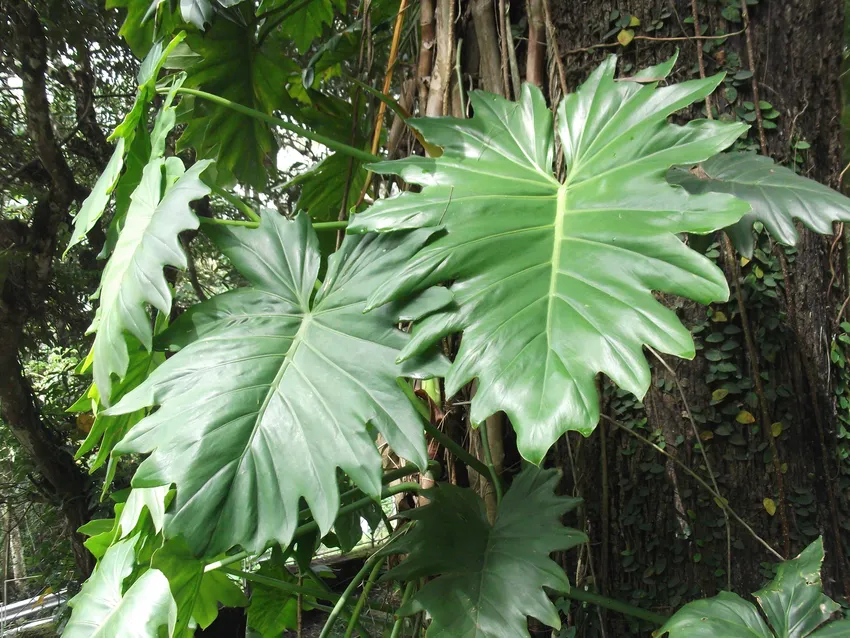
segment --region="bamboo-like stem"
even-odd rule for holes
[[[728,511],[729,515],[745,528],[749,533],[775,557],[780,560],[785,560],[783,556],[754,531],[728,504],[706,481],[674,456],[645,437],[621,424],[615,420],[605,415],[601,415],[605,420],[651,447],[656,451],[671,460],[696,481],[713,496],[715,504],[722,509]]]
[[[343,638],[351,638],[356,627],[362,610],[366,603],[369,594],[374,586],[381,569],[386,560],[386,556],[381,556],[375,563],[373,568],[363,588],[363,590],[354,608],[345,633]]]
[[[314,132],[276,117],[266,114],[223,97],[199,90],[181,87],[176,89],[177,93],[191,95],[218,104],[247,116],[287,130],[300,136],[321,144],[332,150],[368,163],[380,161],[380,157],[323,135]],[[169,89],[165,89],[158,92],[167,93]]]

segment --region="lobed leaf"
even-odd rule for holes
[[[378,288],[369,301],[374,306],[447,281],[456,304],[421,321],[402,359],[452,333],[464,332],[460,350],[446,378],[446,393],[451,396],[474,377],[480,381],[470,412],[474,423],[502,410],[509,416],[517,432],[519,450],[526,459],[539,464],[549,447],[568,429],[590,434],[600,416],[595,377],[601,372],[639,398],[649,389],[650,369],[643,353],[644,345],[682,357],[694,357],[693,340],[674,312],[656,300],[653,290],[686,297],[705,303],[727,299],[728,287],[722,272],[712,262],[681,243],[679,233],[707,233],[736,222],[749,206],[725,194],[692,195],[664,180],[670,166],[706,159],[730,145],[746,125],[698,120],[681,127],[667,122],[668,115],[709,94],[722,80],[722,75],[657,89],[657,78],[667,74],[673,61],[637,75],[638,81],[615,81],[613,55],[558,108],[558,131],[565,155],[566,177],[562,184],[553,175],[554,134],[552,116],[539,89],[526,84],[517,103],[486,93],[472,93],[473,119],[433,118],[414,121],[426,140],[443,148],[441,158],[414,157],[373,166],[375,171],[400,175],[406,182],[423,185],[421,193],[410,192],[379,202],[353,219],[349,232],[392,231],[413,228],[443,228],[446,232],[427,244],[398,273]]]
[[[794,222],[798,220],[809,229],[821,234],[833,234],[833,221],[850,221],[850,200],[839,192],[775,163],[769,158],[749,153],[729,153],[710,158],[693,171],[679,167],[669,172],[668,181],[684,186],[691,193],[726,192],[748,202],[753,208],[740,221],[726,229],[739,252],[748,257],[752,257],[754,247],[753,224],[760,221],[773,238],[780,243],[791,246],[796,245],[799,238]]]
[[[365,493],[378,497],[381,489],[381,462],[372,437],[379,431],[397,453],[422,467],[427,461],[422,427],[417,413],[395,381],[399,376],[436,376],[445,372],[445,360],[431,352],[398,365],[395,360],[410,337],[394,327],[401,309],[391,306],[363,316],[367,295],[402,264],[432,233],[426,230],[387,237],[348,238],[331,258],[327,278],[313,297],[320,258],[315,234],[303,213],[292,222],[268,212],[257,229],[214,227],[207,232],[251,286],[220,295],[185,312],[164,336],[180,350],[107,413],[122,414],[155,404],[162,407],[133,428],[115,450],[124,453],[153,452],[136,471],[133,486],[177,485],[177,496],[166,516],[165,537],[183,535],[195,554],[215,555],[237,545],[258,553],[272,541],[287,546],[298,522],[299,500],[304,497],[323,534],[332,526],[340,502],[336,467],[342,468]]]

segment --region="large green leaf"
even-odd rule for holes
[[[286,89],[287,77],[294,64],[286,55],[279,41],[272,37],[259,44],[252,28],[240,25],[225,19],[218,19],[206,33],[190,35],[187,39],[188,46],[202,58],[188,69],[187,87],[202,89],[267,114],[280,110],[291,113],[297,110]],[[217,171],[223,174],[232,173],[240,180],[258,188],[265,186],[267,164],[273,166],[278,147],[272,129],[268,124],[236,112],[226,107],[196,100],[186,129],[178,144],[178,148],[193,146],[201,157],[217,158]]]
[[[123,582],[134,571],[137,536],[111,546],[90,578],[83,586],[79,594],[69,603],[74,611],[62,634],[66,638],[114,638],[118,636],[130,638],[159,638],[161,629],[168,627],[169,633],[176,619],[176,607],[169,590],[168,579],[157,569],[147,569],[125,592]]]
[[[407,614],[425,610],[433,617],[428,633],[429,638],[528,638],[527,617],[532,616],[554,628],[560,628],[559,615],[543,588],[569,592],[569,581],[565,573],[548,555],[555,551],[567,549],[586,541],[585,534],[560,524],[560,518],[579,504],[580,499],[555,496],[554,491],[560,477],[560,472],[529,467],[518,475],[504,497],[493,525],[488,522],[485,505],[474,491],[442,483],[427,493],[432,500],[428,505],[406,512],[404,516],[416,522],[412,529],[389,547],[391,552],[410,555],[385,577],[407,581],[434,576],[399,613]]]
[[[660,637],[668,633],[671,638],[714,638],[721,636],[732,638],[823,638],[849,635],[850,621],[841,621],[827,625],[818,630],[841,607],[823,593],[820,572],[824,556],[822,539],[818,539],[804,550],[797,558],[779,564],[775,578],[764,588],[753,594],[764,612],[770,627],[759,614],[756,606],[729,592],[724,592],[713,598],[693,602],[684,606],[654,635]]]
[[[520,453],[535,464],[567,429],[590,433],[600,416],[595,380],[600,371],[638,397],[647,391],[651,373],[642,346],[683,357],[694,357],[693,339],[674,313],[653,297],[653,290],[683,296],[705,303],[728,298],[728,287],[722,272],[709,260],[686,247],[676,234],[687,232],[704,233],[735,223],[748,208],[745,203],[723,194],[692,195],[664,180],[671,165],[705,160],[735,141],[746,125],[699,120],[680,127],[667,122],[667,116],[712,92],[723,76],[657,88],[656,82],[614,81],[615,58],[611,56],[558,108],[558,129],[565,156],[566,178],[562,184],[553,176],[554,137],[552,116],[539,89],[527,84],[517,104],[484,92],[469,96],[476,116],[469,120],[439,118],[415,120],[414,125],[428,141],[444,148],[441,158],[412,157],[396,162],[376,164],[375,171],[401,175],[407,182],[424,185],[422,191],[384,200],[354,218],[350,232],[389,231],[420,227],[445,227],[446,233],[424,247],[397,275],[383,284],[370,299],[372,306],[448,280],[457,305],[423,320],[402,357],[411,355],[449,333],[464,331],[460,350],[446,379],[446,394],[451,395],[474,377],[480,380],[470,413],[476,423],[501,409],[509,416],[517,432]],[[637,76],[657,79],[667,74],[673,61]]]
[[[186,256],[177,236],[181,231],[198,228],[199,222],[189,206],[190,202],[207,194],[210,190],[198,177],[208,167],[209,161],[198,162],[185,172],[179,158],[155,158],[145,167],[141,182],[132,195],[124,227],[119,237],[114,253],[104,269],[100,292],[100,305],[90,331],[95,332],[93,374],[95,384],[100,392],[101,402],[108,406],[111,393],[113,373],[121,379],[126,375],[130,361],[124,332],[132,333],[149,351],[152,346],[152,328],[146,307],[148,303],[167,315],[171,308],[171,292],[163,272],[165,265],[186,268]]]
[[[717,596],[710,599],[692,602],[683,607],[660,629],[654,635],[659,637],[669,633],[670,638],[717,638],[721,635],[725,638],[775,638],[753,604],[730,592],[722,592]]]
[[[732,194],[750,203],[753,210],[727,230],[737,249],[746,256],[751,257],[754,249],[753,224],[760,221],[776,241],[786,245],[796,245],[799,238],[794,223],[797,219],[810,229],[821,234],[832,234],[834,221],[850,221],[850,200],[839,192],[775,163],[769,158],[749,153],[730,153],[716,156],[704,162],[694,171],[677,168],[670,172],[668,180],[683,186],[691,193],[719,192]]]
[[[209,232],[214,241],[251,285],[213,298],[182,315],[165,336],[181,349],[108,413],[120,414],[157,404],[161,409],[134,427],[116,449],[123,452],[152,452],[133,478],[134,486],[177,484],[177,495],[166,517],[165,536],[183,535],[196,554],[215,555],[236,545],[259,552],[272,540],[287,546],[298,520],[299,499],[304,497],[323,533],[332,526],[338,507],[337,466],[346,471],[363,491],[377,497],[381,489],[381,462],[366,423],[376,428],[399,454],[422,467],[427,462],[422,427],[416,412],[395,381],[398,376],[437,376],[445,371],[445,360],[430,354],[399,365],[394,361],[410,337],[393,327],[399,310],[389,307],[363,316],[366,297],[380,281],[391,275],[432,234],[427,230],[390,237],[348,238],[330,261],[327,277],[314,298],[319,259],[316,237],[305,214],[291,221],[267,212],[258,229],[216,227]]]
[[[820,571],[824,556],[823,542],[820,538],[805,549],[797,558],[782,563],[778,566],[775,578],[764,588],[752,594],[764,611],[771,626],[779,638],[804,638],[829,619],[840,606],[823,593]]]
[[[171,635],[174,638],[182,638],[193,635],[192,620],[204,630],[217,618],[219,601],[227,607],[245,607],[248,602],[239,586],[225,574],[216,570],[204,572],[206,563],[195,558],[182,538],[175,538],[164,544],[153,556],[152,566],[162,571],[168,579],[171,591],[177,606],[176,623]]]
[[[274,25],[281,15],[283,19],[278,28],[283,36],[293,41],[299,53],[304,53],[310,46],[314,40],[322,35],[324,27],[333,24],[335,6],[340,12],[345,12],[346,4],[345,0],[308,0],[304,2],[292,3],[285,0],[263,0],[258,10],[258,16],[272,11],[279,15],[272,15],[268,20],[269,26]]]
[[[252,585],[251,602],[247,612],[247,624],[264,638],[278,638],[287,629],[293,630],[297,628],[298,606],[298,596],[256,581]],[[290,583],[297,584],[297,579],[288,571],[277,549],[272,554],[272,558],[261,563],[258,575]],[[315,601],[310,597],[306,596],[303,598]]]

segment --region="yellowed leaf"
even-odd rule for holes
[[[774,438],[779,437],[783,430],[783,426],[781,422],[776,422],[771,425],[771,433]]]
[[[755,274],[756,278],[760,279],[764,276],[764,272],[763,271],[759,266],[755,266],[753,270],[754,274]]]
[[[765,498],[763,501],[763,505],[765,510],[770,516],[774,516],[776,509],[776,504],[773,500],[769,498]]]
[[[749,411],[743,410],[736,416],[736,422],[743,424],[751,424],[755,422],[755,418]]]
[[[714,434],[711,430],[706,430],[700,433],[700,439],[704,441],[706,441],[710,440],[714,438]]]
[[[633,15],[630,18],[629,26],[632,27],[640,26],[641,22],[640,23],[640,19]]]
[[[53,592],[53,588],[49,585],[40,595],[33,607],[36,608],[41,605],[44,601],[47,595],[51,594]]]
[[[745,257],[741,257],[740,259],[740,263],[742,267],[746,266],[751,261],[749,258]]]
[[[715,311],[712,316],[712,321],[717,322],[727,322],[728,319],[724,312],[720,311]]]
[[[620,31],[617,37],[618,42],[624,47],[628,45],[634,38],[634,31],[630,29],[624,29]]]
[[[726,389],[723,388],[712,391],[712,399],[715,401],[720,401],[726,397],[730,392]]]
[[[782,474],[783,474],[787,473],[788,469],[788,464],[786,463],[782,463],[780,467],[780,470]]]

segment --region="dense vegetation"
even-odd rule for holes
[[[6,600],[69,587],[76,595],[56,628],[69,637],[221,634],[310,635],[306,618],[320,619],[321,635],[482,637],[623,635],[828,637],[850,634],[842,606],[849,598],[850,383],[846,223],[850,200],[842,195],[841,122],[844,7],[824,1],[575,2],[574,6],[483,0],[179,0],[110,0],[106,5],[5,0],[2,30],[0,280],[0,398]],[[357,564],[340,586],[318,560],[330,548]]]

